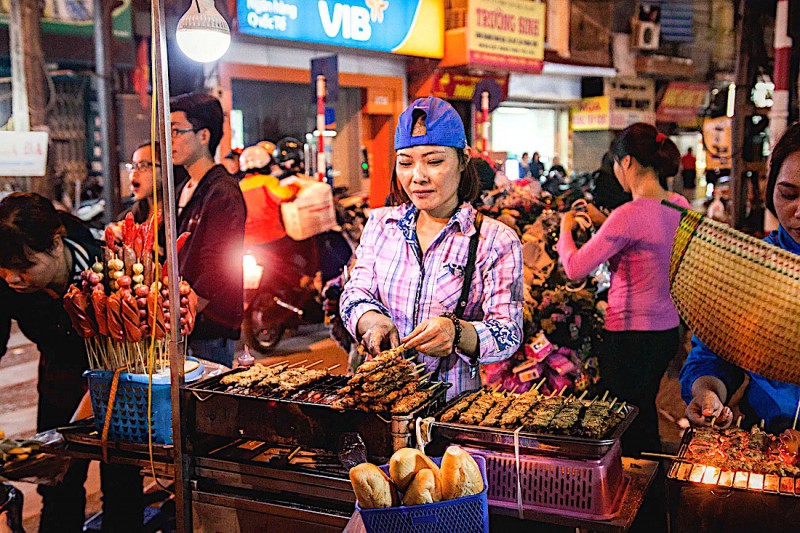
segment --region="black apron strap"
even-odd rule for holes
[[[454,312],[458,319],[462,319],[464,313],[468,302],[472,278],[474,274],[481,228],[483,220],[483,215],[478,211],[475,220],[475,227],[476,231],[470,239],[467,261],[464,271],[462,290]],[[432,377],[431,382],[439,381],[440,374],[449,356],[441,358],[434,374]],[[470,374],[473,379],[477,374],[477,353],[470,359]]]

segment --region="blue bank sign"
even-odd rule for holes
[[[238,31],[242,34],[320,44],[353,47],[369,50],[427,57],[441,58],[443,54],[443,0],[237,0]]]

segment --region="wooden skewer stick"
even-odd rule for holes
[[[609,392],[610,391],[606,390],[600,401],[605,403],[607,396],[608,398]]]
[[[311,364],[305,366],[306,369],[309,369],[322,363],[323,361],[324,360],[319,360]]]
[[[737,427],[741,427],[742,415],[740,415],[737,420],[736,425]]]
[[[492,392],[497,392],[502,386],[502,382],[497,382],[492,388]]]
[[[518,384],[516,384],[509,393],[514,394],[520,385]]]
[[[680,457],[673,455],[665,454],[661,453],[645,452],[641,452],[640,455],[642,456],[674,460],[678,460],[681,458]]]
[[[534,386],[534,390],[535,390],[538,392],[542,385],[545,383],[546,379],[547,378],[543,378]]]
[[[298,366],[300,366],[308,361],[309,360],[305,359],[301,361],[299,361],[297,362],[288,366],[287,368],[294,368]]]
[[[428,373],[423,375],[419,377],[420,381],[425,381],[430,378],[433,374],[435,372],[430,372]]]
[[[443,384],[443,382],[439,381],[441,382],[436,382],[431,385],[427,390],[432,391]]]
[[[342,364],[337,364],[327,368],[326,370],[329,372],[330,372],[340,367],[341,365]]]
[[[715,416],[713,416],[711,420],[711,427],[714,427],[716,422],[717,417]]]
[[[295,450],[291,452],[287,458],[288,461],[291,461],[297,453],[301,450],[301,446],[298,446],[298,447],[294,449]]]
[[[577,399],[581,401],[584,400],[584,399],[588,393],[588,390],[585,390],[582,394],[582,395]]]
[[[560,391],[558,392],[558,396],[562,396],[565,391],[567,387],[567,385],[564,385]]]
[[[765,420],[763,419],[761,419],[760,426],[761,429],[763,430],[765,426]]]
[[[616,403],[617,402],[617,398],[615,397],[612,401],[610,405],[609,404],[609,409],[612,409]]]
[[[799,399],[796,411],[792,428],[794,431],[796,428],[798,419],[798,415],[800,415],[800,401]]]
[[[626,402],[623,402],[617,410],[617,414],[620,414],[624,409],[626,405]]]

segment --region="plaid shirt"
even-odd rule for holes
[[[425,254],[421,254],[416,233],[417,209],[410,202],[401,206],[372,210],[356,253],[357,260],[342,294],[340,306],[345,326],[358,339],[356,326],[361,316],[368,311],[378,311],[392,318],[402,339],[424,320],[455,310],[462,288],[470,238],[475,232],[474,224],[476,211],[469,203],[462,204],[443,230],[434,240]],[[475,327],[479,341],[479,361],[483,364],[498,362],[511,357],[520,345],[522,334],[523,294],[521,243],[512,229],[490,218],[484,218],[476,258],[476,264],[467,305],[463,317]],[[470,378],[468,356],[457,351],[446,358],[440,377],[454,385],[448,393],[448,399],[462,391],[481,386],[480,377]],[[435,372],[442,358],[418,355],[418,359],[426,365],[428,372]]]

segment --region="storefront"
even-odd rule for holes
[[[291,0],[280,2],[241,0],[237,2],[237,19],[234,24],[235,36],[230,49],[219,66],[218,74],[224,108],[230,116],[220,150],[225,153],[231,146],[249,145],[262,140],[277,141],[286,136],[294,137],[312,146],[316,145],[315,119],[316,109],[312,92],[310,65],[312,59],[333,55],[338,57],[338,100],[328,105],[333,110],[325,136],[335,186],[346,186],[350,193],[369,192],[372,205],[382,205],[388,193],[391,153],[396,119],[407,101],[406,82],[406,55],[437,58],[442,56],[443,0],[405,0],[370,7],[362,0],[346,0],[314,3]]]
[[[574,165],[575,171],[590,172],[598,168],[604,154],[615,137],[615,133],[636,122],[643,122],[655,125],[656,121],[655,104],[655,80],[625,77],[605,78],[603,85],[603,95],[582,98],[579,105],[573,108],[571,118],[573,135]]]

